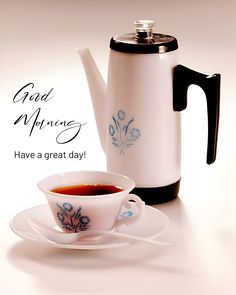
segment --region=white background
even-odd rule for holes
[[[236,82],[235,67],[236,37],[235,5],[233,0],[225,1],[122,1],[68,1],[64,0],[32,1],[1,1],[0,2],[0,75],[1,171],[0,242],[1,246],[0,261],[0,294],[121,294],[140,294],[144,292],[166,294],[235,294],[236,230],[235,165],[236,161],[235,154],[236,143],[235,136]],[[152,19],[157,22],[156,31],[172,35],[178,39],[180,63],[203,73],[210,74],[217,72],[222,73],[221,96],[221,110],[217,162],[210,166],[206,165],[207,133],[207,121],[205,97],[202,90],[193,85],[189,90],[188,108],[182,114],[182,183],[179,199],[169,204],[156,206],[169,216],[171,223],[165,239],[183,241],[183,246],[177,249],[157,249],[139,244],[128,248],[105,251],[66,251],[43,248],[23,241],[10,231],[9,222],[14,215],[23,210],[46,202],[35,184],[44,176],[61,171],[87,169],[106,170],[105,158],[99,142],[88,87],[81,63],[75,51],[75,47],[89,47],[105,80],[106,79],[110,37],[133,31],[132,22],[137,19]],[[51,129],[37,130],[29,137],[29,126],[13,125],[14,121],[23,113],[31,114],[41,105],[43,118],[52,120],[61,119],[87,122],[76,139],[65,145],[59,145],[54,141],[58,131]],[[16,92],[28,82],[35,82],[35,90],[43,94],[53,88],[54,99],[46,103],[27,102],[14,104],[12,100]],[[80,161],[75,159],[14,159],[14,151],[31,152],[86,152],[86,157]]]

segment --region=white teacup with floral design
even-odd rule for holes
[[[72,171],[53,175],[41,180],[38,184],[38,188],[45,194],[57,225],[65,232],[76,232],[88,230],[109,230],[122,224],[127,224],[135,222],[141,215],[145,204],[139,197],[129,192],[135,187],[135,183],[131,178],[121,175],[109,172],[95,171]],[[110,193],[90,195],[72,195],[61,193],[53,192],[56,188],[69,187],[80,185],[89,185],[105,185],[117,187],[121,189],[120,191],[114,193]],[[130,209],[131,205],[130,201],[134,201],[137,207],[134,213],[121,215],[121,210],[125,208]]]

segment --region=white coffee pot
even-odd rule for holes
[[[216,153],[219,113],[220,85],[220,73],[209,76],[191,70],[179,64],[177,59],[178,45],[176,38],[172,36],[157,33],[153,33],[154,22],[147,20],[135,21],[135,33],[116,36],[111,38],[107,86],[102,78],[88,49],[78,49],[86,74],[92,99],[97,126],[101,143],[106,155],[107,163],[107,170],[126,175],[134,179],[137,187],[133,190],[148,204],[156,204],[172,200],[178,195],[181,175],[181,111],[187,106],[187,89],[190,84],[196,84],[203,88],[206,94],[208,114],[208,140],[207,163],[211,164],[215,161]]]

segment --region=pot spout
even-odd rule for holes
[[[83,64],[88,83],[92,101],[96,122],[100,140],[103,149],[105,152],[106,134],[106,118],[107,110],[108,104],[107,106],[106,91],[106,84],[103,79],[88,48],[80,48],[76,50],[80,56],[81,60]]]

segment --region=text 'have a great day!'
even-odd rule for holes
[[[37,152],[30,152],[14,151],[14,158],[17,159],[43,159],[47,160],[54,159],[76,159],[81,160],[85,158],[86,158],[86,151],[80,152],[70,151],[72,152],[43,152],[45,153]]]

